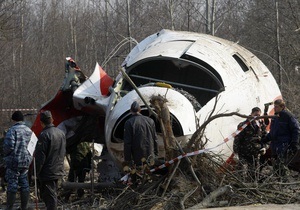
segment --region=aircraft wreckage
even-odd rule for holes
[[[268,68],[253,54],[236,43],[205,34],[178,31],[163,30],[149,36],[135,46],[123,62],[121,71],[115,79],[110,78],[97,63],[93,74],[89,77],[85,77],[76,64],[71,58],[67,58],[66,75],[63,85],[53,99],[43,105],[39,112],[32,128],[37,135],[40,133],[39,113],[44,110],[51,110],[55,120],[54,124],[65,130],[67,134],[67,151],[81,141],[104,143],[116,163],[120,166],[123,159],[123,129],[125,121],[130,117],[130,106],[133,101],[138,101],[142,109],[142,114],[155,118],[150,112],[155,110],[149,106],[151,97],[158,95],[165,97],[170,112],[172,127],[175,137],[187,141],[200,125],[204,122],[214,109],[217,113],[238,112],[247,115],[254,106],[263,107],[265,103],[281,98],[281,93],[275,80]],[[227,157],[232,153],[232,140],[217,147],[229,135],[236,130],[236,126],[243,119],[233,116],[225,118],[218,118],[206,126],[205,135],[208,140],[207,148],[216,147],[214,151],[222,153]],[[164,156],[164,150],[159,123],[155,119],[159,141],[160,156]]]

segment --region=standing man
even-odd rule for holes
[[[21,209],[24,210],[28,208],[28,203],[30,191],[28,180],[28,170],[32,160],[32,157],[27,149],[30,140],[33,133],[31,129],[27,127],[23,121],[24,117],[21,111],[15,111],[12,115],[12,120],[16,122],[7,132],[4,141],[4,146],[3,150],[6,167],[6,172],[5,177],[8,183],[7,190],[7,203],[6,209],[9,210],[13,209],[13,207],[16,197],[16,193],[18,190],[18,184],[20,187]]]
[[[43,129],[41,133],[38,138],[38,142],[36,148],[35,156],[36,162],[36,169],[38,180],[39,178],[41,196],[46,205],[47,210],[57,210],[57,197],[58,179],[62,178],[64,174],[64,159],[66,151],[66,138],[64,133],[53,125],[53,119],[50,111],[45,111],[40,114],[40,119]]]
[[[264,138],[264,134],[263,130],[264,126],[264,122],[259,120],[255,119],[250,122],[250,118],[238,124],[238,130],[247,123],[249,123],[235,138],[233,147],[234,151],[238,156],[241,163],[250,173],[252,177],[255,175],[254,171],[255,172],[259,163],[259,159],[260,155],[266,153],[266,145],[262,145],[261,139]],[[258,107],[254,107],[251,112],[250,117],[259,117],[261,114],[261,109]]]
[[[274,108],[275,114],[279,117],[273,118],[271,122],[270,131],[266,137],[265,142],[271,141],[271,147],[272,157],[275,162],[273,168],[278,172],[280,176],[285,176],[289,174],[289,171],[286,164],[287,159],[289,154],[296,153],[298,149],[299,139],[299,125],[293,114],[287,110],[286,111],[285,103],[282,99],[274,100]]]
[[[131,165],[132,163],[138,166],[142,166],[142,159],[145,158],[149,162],[154,159],[158,156],[157,137],[156,132],[155,125],[154,121],[150,118],[146,116],[140,114],[141,109],[138,103],[134,101],[131,106],[130,110],[132,115],[125,123],[124,128],[124,156],[125,164]]]

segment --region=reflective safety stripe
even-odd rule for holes
[[[256,117],[248,121],[242,126],[239,128],[229,136],[223,140],[224,141],[214,147],[205,149],[198,150],[193,152],[183,154],[169,161],[167,161],[163,164],[155,168],[150,170],[151,173],[166,167],[181,159],[185,157],[188,157],[200,154],[209,152],[226,143],[230,140],[233,140],[235,136],[236,136],[250,124]]]
[[[8,111],[6,112],[19,111],[37,111],[37,109],[1,109],[0,111],[4,112]]]

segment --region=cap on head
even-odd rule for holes
[[[24,119],[24,117],[21,111],[15,111],[12,115],[11,119],[15,121],[23,121]]]
[[[53,117],[52,116],[52,115],[50,111],[48,110],[41,112],[40,115],[40,120],[43,122],[48,119]]]
[[[134,101],[131,105],[131,106],[130,110],[135,113],[139,112],[140,110],[141,109],[139,104],[137,103],[139,102]]]

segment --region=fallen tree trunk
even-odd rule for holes
[[[163,97],[159,95],[154,97],[154,94],[151,98],[150,102],[151,104],[155,109],[157,113],[157,119],[158,119],[160,123],[163,136],[165,151],[166,155],[165,159],[172,159],[175,155],[174,156],[174,151],[176,148],[176,140],[172,129],[170,113],[168,108],[166,104],[167,100]]]

